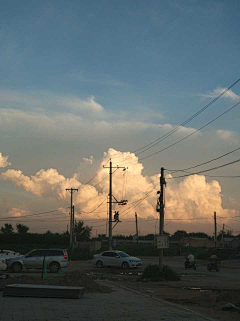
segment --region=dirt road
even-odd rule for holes
[[[106,284],[112,282],[117,285],[129,288],[154,298],[158,298],[187,307],[205,315],[220,321],[236,321],[240,319],[240,312],[226,312],[222,311],[223,304],[232,303],[240,306],[240,261],[222,261],[220,272],[207,272],[206,261],[198,261],[198,266],[196,271],[192,270],[185,270],[184,265],[184,257],[166,257],[164,264],[168,265],[181,275],[181,281],[153,282],[139,282],[140,275],[144,268],[149,264],[158,264],[158,257],[144,257],[142,269],[124,271],[120,269],[105,268],[99,269],[91,265],[91,261],[83,261],[73,262],[73,269],[77,269],[88,273],[97,279],[105,280]]]
[[[240,307],[240,260],[222,261],[220,272],[208,272],[206,266],[206,261],[197,261],[198,266],[196,271],[192,270],[185,270],[184,265],[184,257],[164,257],[164,264],[168,265],[181,275],[181,281],[149,282],[140,281],[140,276],[144,268],[149,264],[158,264],[158,257],[142,257],[143,265],[140,269],[124,270],[116,268],[103,268],[99,269],[92,265],[91,261],[78,261],[72,262],[72,270],[76,270],[87,273],[96,280],[101,280],[104,284],[109,285],[115,284],[117,288],[128,288],[153,298],[163,299],[191,309],[204,315],[220,321],[239,321],[240,315],[238,311],[233,312],[223,312],[222,308],[225,303],[232,303]],[[22,274],[40,275],[41,271],[22,271]]]

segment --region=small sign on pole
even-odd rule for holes
[[[168,235],[157,235],[157,249],[162,249],[169,248],[169,239]]]

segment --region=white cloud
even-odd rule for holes
[[[60,103],[63,107],[66,106],[76,110],[85,110],[95,112],[102,112],[104,109],[100,104],[96,102],[94,96],[89,97],[87,100],[83,100],[77,97],[73,97],[69,96],[70,97],[62,97],[64,98],[59,97],[58,99],[59,105]]]
[[[218,137],[222,140],[227,141],[225,142],[230,142],[234,143],[238,141],[239,141],[237,134],[235,132],[227,130],[217,130],[216,133]]]
[[[9,156],[3,156],[1,152],[0,153],[0,168],[3,168],[10,165],[12,164],[9,162],[8,161]]]
[[[94,160],[93,156],[88,157],[90,158],[82,158],[84,162],[90,164],[91,166]]]
[[[91,96],[85,100],[73,95],[59,95],[50,93],[45,91],[27,92],[23,92],[0,89],[0,105],[3,109],[4,107],[18,109],[39,110],[57,110],[59,113],[59,109],[62,111],[83,112],[103,112],[104,108],[97,102],[95,100],[94,96]]]
[[[8,215],[15,217],[18,217],[23,216],[28,214],[29,212],[28,210],[20,209],[22,208],[13,207],[8,211]]]
[[[106,116],[104,114],[100,117],[95,113],[90,116],[88,115],[80,115],[68,112],[61,112],[48,114],[47,111],[40,110],[36,111],[31,111],[15,109],[0,108],[0,131],[2,135],[6,132],[21,132],[21,134],[27,133],[28,137],[30,132],[32,137],[37,136],[37,137],[42,136],[53,137],[57,139],[65,140],[75,138],[84,138],[90,140],[96,136],[101,137],[99,136],[107,134],[110,136],[117,133],[124,136],[138,133],[141,131],[151,130],[153,134],[160,136],[175,128],[173,125],[167,123],[163,124],[158,124],[146,121],[125,120],[111,119],[108,114],[109,119],[102,119]],[[183,127],[176,133],[181,135],[191,133],[196,130],[193,128]]]
[[[11,181],[17,186],[22,188],[26,191],[43,198],[52,198],[66,202],[66,207],[68,206],[70,195],[65,188],[78,188],[79,190],[74,196],[74,204],[77,211],[76,218],[100,218],[105,219],[107,211],[107,199],[109,184],[108,170],[102,166],[108,164],[109,157],[113,160],[114,164],[120,163],[123,158],[128,159],[127,181],[125,178],[126,173],[119,169],[114,173],[112,186],[114,195],[119,201],[123,198],[128,200],[128,205],[124,207],[119,208],[121,219],[129,219],[133,217],[135,211],[137,210],[140,219],[145,219],[150,216],[155,218],[159,217],[155,210],[157,197],[156,191],[159,185],[159,174],[151,176],[143,175],[143,165],[138,160],[134,153],[126,152],[121,152],[111,148],[104,154],[103,159],[99,166],[97,174],[91,182],[91,184],[84,185],[79,181],[80,173],[75,173],[71,178],[67,178],[62,175],[55,169],[41,170],[31,177],[24,175],[21,171],[12,169],[0,174],[0,179]],[[226,216],[236,213],[236,210],[227,210],[222,207],[222,202],[221,187],[218,181],[207,182],[204,176],[200,175],[195,175],[184,178],[181,182],[177,182],[173,179],[167,179],[166,198],[166,214],[169,219],[179,218],[184,219],[200,217],[210,218],[215,211]],[[130,206],[140,199],[143,199],[136,208]],[[149,194],[148,198],[144,198],[148,192]],[[82,212],[81,217],[77,212]],[[103,202],[99,208],[96,207]]]
[[[210,98],[215,98],[225,91],[227,88],[218,87],[212,91],[206,94],[202,94],[199,96],[203,97]],[[222,97],[226,99],[229,99],[233,101],[238,101],[240,98],[240,96],[236,94],[231,90],[231,89],[227,91]]]

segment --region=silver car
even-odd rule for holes
[[[130,268],[142,267],[142,260],[138,258],[129,256],[127,253],[121,251],[117,251],[113,250],[111,251],[105,251],[99,254],[93,256],[92,264],[100,268],[104,266],[110,266],[121,267],[125,269]]]
[[[6,261],[9,269],[16,273],[21,272],[22,268],[30,269],[34,268],[35,269],[42,269],[44,261],[45,260],[47,268],[52,272],[58,272],[62,268],[68,267],[68,255],[67,250],[61,249],[36,249],[23,256],[21,256],[16,258],[12,258]]]

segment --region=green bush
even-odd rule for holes
[[[144,270],[142,277],[142,279],[147,279],[153,281],[162,281],[166,280],[169,281],[180,281],[181,279],[180,275],[179,275],[168,266],[166,265],[163,266],[163,270],[161,271],[159,270],[159,266],[157,265],[153,265],[149,264]]]

